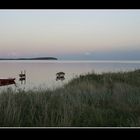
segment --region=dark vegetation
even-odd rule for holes
[[[65,85],[63,87],[52,90],[38,88],[37,92],[32,90],[27,91],[21,90],[15,91],[9,88],[7,90],[0,93],[0,126],[19,127],[140,127],[140,70],[136,70],[131,72],[105,73],[101,74],[89,73],[75,78]]]

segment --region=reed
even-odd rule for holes
[[[21,90],[16,91],[9,88],[7,90],[0,92],[0,127],[140,127],[140,70],[137,70],[129,72],[105,73],[101,74],[89,73],[85,75],[81,75],[75,78],[68,83],[63,86],[63,87],[52,90],[48,90],[38,88],[36,91],[30,90],[27,91]]]

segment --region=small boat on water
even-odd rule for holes
[[[27,75],[23,74],[19,74],[19,77],[25,77]]]
[[[58,76],[63,75],[64,77],[65,73],[63,72],[59,72],[55,74]]]
[[[63,72],[59,72],[57,73],[56,74],[56,81],[59,80],[63,81],[64,79],[65,81],[65,76],[64,78],[65,73]]]
[[[19,77],[24,78],[22,77],[26,77],[26,73],[25,69],[23,74],[22,70],[20,75],[19,73]]]
[[[13,84],[17,84],[15,82],[15,78],[9,78],[5,79],[0,79],[0,86],[4,86]]]

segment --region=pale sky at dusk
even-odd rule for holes
[[[82,59],[80,60],[89,59],[140,59],[140,10],[86,10],[81,10],[0,10],[0,57],[30,57],[51,56],[56,57],[59,59]]]

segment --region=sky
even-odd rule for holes
[[[70,10],[57,10],[53,9],[49,10],[22,10],[0,10],[0,58],[4,58],[33,57],[56,57],[61,60],[97,60],[95,59],[103,60],[107,59],[108,60],[117,60],[121,59],[126,60],[140,60],[140,10],[96,10],[92,9]]]

